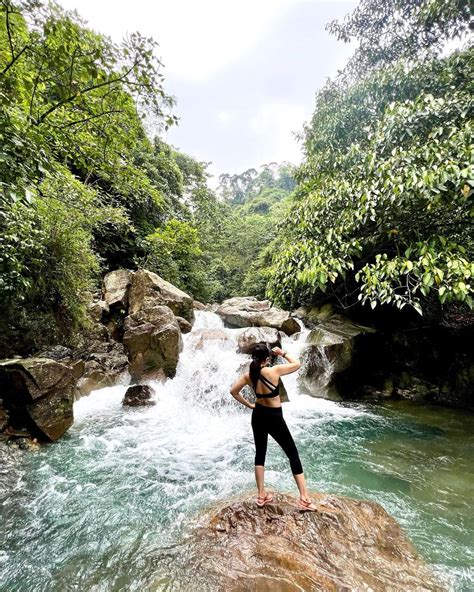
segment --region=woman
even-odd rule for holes
[[[288,457],[293,475],[300,493],[298,504],[300,509],[308,511],[315,511],[316,507],[309,499],[304,475],[298,452],[290,432],[283,417],[279,389],[279,381],[281,376],[295,372],[300,368],[300,362],[285,352],[280,348],[276,347],[270,351],[266,344],[260,343],[254,347],[249,371],[237,380],[230,389],[232,396],[241,403],[253,410],[251,423],[254,437],[256,451],[255,460],[255,475],[258,491],[257,504],[260,508],[273,501],[273,496],[265,491],[264,480],[264,466],[269,433],[282,448]],[[249,403],[239,392],[246,384],[254,389],[256,397],[256,404]],[[287,360],[288,364],[279,364],[269,367],[272,353],[280,356]]]

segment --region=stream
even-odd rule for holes
[[[240,330],[224,329],[220,318],[212,312],[197,312],[193,331],[186,335],[175,379],[155,384],[156,406],[124,409],[121,403],[126,387],[118,386],[96,391],[74,403],[74,424],[58,442],[42,446],[38,452],[24,452],[12,447],[0,447],[0,588],[1,592],[130,591],[189,589],[183,582],[186,552],[185,539],[190,520],[211,505],[254,488],[254,451],[249,412],[229,395],[229,385],[249,362],[249,356],[236,353],[236,336]],[[283,405],[283,413],[298,446],[310,489],[377,501],[398,520],[420,553],[449,590],[469,592],[474,589],[474,561],[472,500],[474,443],[473,416],[465,412],[395,400],[382,404],[338,403],[299,393],[297,373],[283,378],[291,401]],[[285,455],[270,438],[267,456],[266,482],[269,490],[296,491]],[[284,341],[283,348],[298,356],[305,346],[306,331]],[[200,329],[224,330],[228,339],[200,340]]]

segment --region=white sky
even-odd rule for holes
[[[58,0],[64,8],[77,10],[91,27],[119,41],[128,33],[137,30],[147,36],[152,36],[160,45],[160,56],[165,66],[165,89],[178,100],[174,112],[180,119],[179,126],[170,129],[165,140],[201,161],[211,162],[210,171],[216,175],[225,172],[235,173],[273,161],[300,162],[301,153],[293,132],[301,130],[304,122],[309,119],[314,107],[314,93],[319,88],[344,65],[353,48],[336,41],[324,29],[326,23],[336,18],[341,18],[356,6],[356,0],[135,0]]]

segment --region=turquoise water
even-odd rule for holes
[[[253,488],[253,444],[250,426],[250,411],[236,404],[228,393],[229,377],[233,377],[247,358],[236,353],[231,330],[229,342],[210,342],[203,348],[196,347],[200,327],[217,325],[216,318],[202,314],[186,343],[176,378],[163,385],[156,384],[156,407],[126,410],[120,406],[125,387],[116,387],[92,393],[75,404],[75,424],[59,442],[44,446],[37,452],[3,451],[0,498],[0,589],[11,592],[61,591],[170,590],[177,588],[186,551],[184,540],[189,519],[216,502]],[[474,431],[472,415],[442,408],[423,407],[409,402],[387,403],[382,406],[336,403],[299,394],[296,375],[285,380],[292,402],[284,404],[284,414],[297,443],[311,489],[378,501],[398,520],[422,556],[451,591],[474,590],[474,564],[472,500]],[[269,490],[296,491],[284,456],[273,441],[269,442],[266,477]],[[287,343],[297,351],[303,346],[301,342]]]

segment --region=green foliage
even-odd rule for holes
[[[293,206],[282,228],[283,249],[275,255],[267,295],[287,305],[331,299],[346,307],[359,302],[372,305],[389,304],[402,308],[408,304],[421,313],[425,298],[435,298],[442,302],[464,302],[472,307],[473,247],[472,227],[474,214],[472,198],[474,184],[472,50],[467,49],[447,57],[394,62],[404,46],[409,57],[412,48],[433,48],[438,43],[427,40],[433,31],[443,30],[444,40],[464,26],[460,21],[431,23],[425,38],[412,22],[404,31],[407,37],[400,48],[382,58],[378,41],[371,37],[381,24],[372,13],[360,11],[371,5],[387,10],[380,2],[367,0],[347,22],[345,33],[366,39],[359,52],[372,57],[376,67],[348,86],[347,77],[353,70],[354,61],[349,64],[348,70],[318,93],[315,113],[304,134],[305,161],[296,174],[299,182]],[[397,15],[383,21],[387,52]],[[411,17],[418,19],[411,2],[401,2],[399,10],[410,10]],[[372,22],[373,32],[364,28],[364,22]]]
[[[203,254],[200,248],[198,232],[195,226],[191,223],[186,221],[170,220],[163,227],[147,237],[149,243],[148,254],[143,267],[153,270],[164,278],[183,290],[189,290],[192,294],[197,294],[202,290],[201,283],[204,278],[197,271],[196,260]]]
[[[279,246],[273,242],[277,240],[277,226],[286,210],[289,196],[295,184],[292,167],[287,163],[273,164],[261,166],[260,172],[250,169],[241,174],[233,175],[221,175],[219,192],[228,208],[221,220],[219,239],[216,244],[214,273],[219,279],[224,288],[219,294],[219,299],[231,296],[252,295],[263,298],[268,277],[271,251]]]
[[[119,45],[85,27],[76,14],[65,11],[53,3],[46,5],[35,0],[17,1],[4,0],[0,4],[0,295],[2,302],[0,356],[12,351],[30,352],[42,343],[72,338],[74,331],[84,323],[84,292],[94,286],[100,272],[119,267],[133,267],[137,259],[146,256],[147,237],[173,217],[184,219],[191,217],[190,207],[183,203],[185,193],[202,171],[188,159],[158,140],[151,142],[145,132],[143,121],[159,130],[173,124],[176,118],[169,112],[174,102],[163,90],[162,65],[155,55],[156,43],[135,33]]]
[[[327,25],[327,29],[339,39],[345,42],[356,40],[358,45],[343,75],[349,76],[353,81],[373,68],[385,67],[401,60],[411,60],[418,61],[426,56],[431,57],[441,52],[447,42],[455,38],[462,39],[469,30],[470,16],[469,4],[467,0],[397,0],[392,2],[385,0],[361,0],[352,14],[347,16],[342,23],[334,21]]]
[[[16,349],[27,352],[58,339],[64,340],[85,321],[84,296],[86,290],[92,289],[99,269],[98,260],[92,250],[91,232],[97,217],[103,215],[104,211],[95,207],[95,194],[72,177],[68,171],[62,170],[54,176],[48,176],[39,187],[38,194],[33,196],[33,206],[20,200],[2,210],[1,228],[2,232],[2,246],[0,258],[0,297],[4,306],[0,320],[0,350],[8,351],[12,344],[8,341],[14,335]]]

